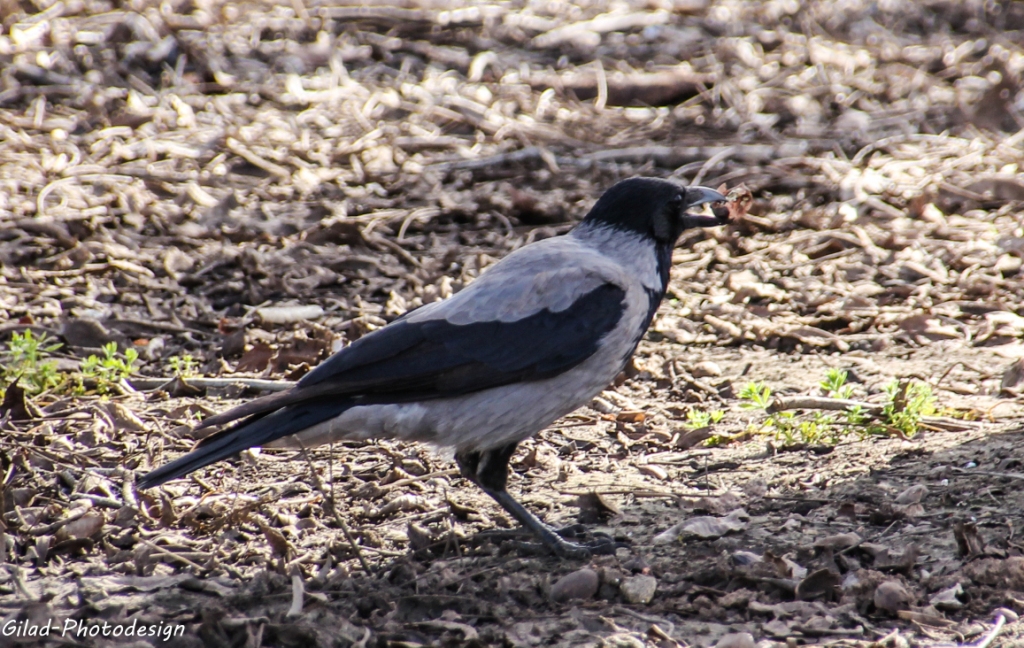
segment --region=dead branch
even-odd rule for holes
[[[506,11],[500,7],[494,6],[477,7],[477,6],[440,11],[384,6],[338,6],[322,8],[318,11],[322,17],[345,22],[363,21],[391,26],[418,23],[443,26],[450,25],[468,26],[481,24],[487,18],[497,17]]]
[[[61,519],[49,524],[34,526],[27,530],[28,534],[34,536],[49,535],[53,533],[64,526],[81,518],[93,508],[90,501],[86,500],[81,506],[71,511],[68,515]]]
[[[712,79],[709,75],[697,73],[686,64],[668,69],[651,72],[642,72],[627,74],[618,73],[602,75],[599,71],[586,70],[563,74],[532,75],[529,80],[531,86],[537,89],[552,88],[560,92],[571,91],[579,100],[587,100],[598,96],[602,88],[601,77],[604,76],[607,89],[606,106],[655,106],[672,104],[697,95],[701,87],[711,83]]]
[[[813,409],[833,411],[845,411],[860,407],[866,414],[874,416],[880,415],[884,411],[882,407],[867,402],[835,398],[807,396],[800,396],[796,397],[777,397],[766,410],[769,414],[785,410],[806,409]]]
[[[183,380],[188,385],[200,388],[221,388],[238,385],[257,390],[274,392],[287,390],[295,385],[295,381],[257,379],[247,378],[213,378],[191,377]],[[175,378],[132,378],[128,381],[131,387],[137,391],[147,391],[160,389],[172,382]]]
[[[615,15],[611,14],[603,14],[589,20],[558,27],[535,37],[532,42],[533,47],[542,49],[555,47],[568,42],[592,46],[600,43],[600,33],[628,30],[667,23],[671,16],[667,11],[656,11],[641,13],[631,13]]]

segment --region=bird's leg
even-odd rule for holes
[[[613,553],[617,545],[609,540],[597,543],[593,546],[585,546],[566,541],[551,527],[540,520],[512,497],[507,491],[508,464],[517,446],[516,442],[501,447],[484,451],[476,451],[456,454],[456,460],[463,475],[476,484],[524,527],[531,532],[548,548],[557,555],[564,558],[587,559],[593,553]],[[573,530],[579,530],[574,525]]]

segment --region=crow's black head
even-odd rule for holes
[[[619,182],[603,194],[583,222],[587,224],[603,225],[640,234],[651,238],[661,244],[673,244],[687,228],[719,225],[725,223],[714,218],[697,216],[686,213],[687,209],[706,203],[724,201],[725,196],[711,189],[697,186],[686,187],[671,181],[653,178],[636,177]]]

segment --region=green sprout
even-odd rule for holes
[[[883,406],[882,417],[885,423],[908,437],[915,435],[919,431],[921,418],[935,414],[936,410],[936,399],[929,385],[923,383],[904,381],[894,381],[884,387],[888,402]]]
[[[57,361],[47,359],[48,355],[62,347],[60,343],[51,341],[45,333],[35,337],[31,330],[25,330],[23,334],[13,333],[6,352],[0,354],[0,373],[3,377],[3,387],[20,379],[20,383],[29,395],[37,395],[59,386],[62,380],[57,370]]]
[[[97,393],[106,394],[117,390],[117,384],[130,376],[134,368],[134,364],[138,358],[138,352],[133,348],[129,348],[122,354],[118,353],[116,342],[109,342],[102,347],[105,356],[101,358],[93,354],[81,361],[80,369],[83,378],[95,380]]]
[[[690,409],[686,416],[687,420],[684,426],[689,429],[697,429],[704,428],[721,421],[725,413],[721,410],[716,410],[706,411],[694,409]]]
[[[741,402],[741,407],[745,409],[766,409],[770,406],[772,399],[772,390],[765,382],[756,382],[754,383],[749,383],[743,387],[739,395]]]
[[[179,356],[172,356],[168,361],[169,368],[174,375],[180,378],[186,378],[195,376],[198,372],[198,362],[189,354],[183,354]]]
[[[853,393],[853,386],[846,384],[848,376],[848,371],[832,368],[827,370],[825,379],[820,384],[823,391],[830,397],[842,399],[848,399],[852,397]]]
[[[770,411],[773,390],[766,384],[761,382],[747,384],[740,392],[741,408],[763,410],[769,415],[761,424],[753,423],[748,431],[755,433],[771,433],[786,445],[803,444],[835,444],[852,432],[863,438],[873,434],[898,434],[909,437],[919,432],[923,418],[937,413],[936,399],[930,387],[925,384],[906,381],[894,381],[885,387],[886,400],[880,411],[856,404],[839,413],[816,412],[804,414],[792,410]],[[853,396],[853,386],[847,384],[848,372],[830,368],[819,385],[828,398],[847,400]]]

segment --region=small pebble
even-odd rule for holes
[[[584,568],[561,577],[550,589],[550,599],[555,602],[564,602],[575,599],[590,599],[596,594],[599,584],[599,578],[597,572],[591,569]]]
[[[623,597],[628,603],[637,604],[648,604],[653,599],[657,586],[657,579],[651,576],[643,575],[639,575],[623,579],[620,585],[620,591]]]
[[[752,634],[743,632],[745,633],[731,633],[723,635],[715,645],[715,648],[754,648],[755,644]]]
[[[712,377],[717,377],[723,374],[721,367],[716,363],[712,361],[702,361],[693,367],[692,374],[695,378]]]
[[[895,503],[901,505],[906,505],[919,503],[923,497],[928,493],[928,488],[922,484],[918,484],[908,488],[899,494],[895,499]]]
[[[762,556],[752,552],[739,550],[734,552],[732,555],[732,559],[737,566],[747,566],[762,562]]]
[[[902,609],[907,609],[911,600],[911,596],[907,591],[899,582],[893,581],[887,581],[880,584],[875,590],[873,599],[875,607],[881,610],[887,611],[893,614]]]
[[[816,548],[823,548],[835,551],[843,550],[857,545],[861,543],[862,539],[855,533],[851,533],[838,534],[824,537],[817,540],[812,544]]]

